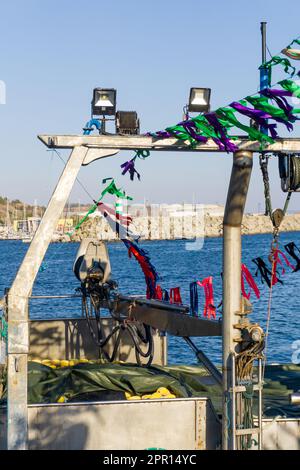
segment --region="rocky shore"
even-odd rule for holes
[[[219,216],[198,214],[191,216],[186,216],[182,217],[178,216],[138,217],[134,221],[130,226],[131,231],[139,235],[141,239],[146,240],[192,239],[196,237],[218,237],[222,236],[222,225],[223,217]],[[85,222],[79,230],[74,233],[71,240],[78,241],[86,237],[96,237],[99,239],[110,241],[117,240],[118,236],[110,227],[104,218],[100,216],[92,218]],[[242,234],[260,234],[272,232],[272,225],[269,217],[262,215],[248,214],[243,217]],[[300,231],[300,213],[295,214],[286,215],[281,227],[281,231]],[[68,241],[71,239],[67,236],[63,236],[61,240],[54,241]]]

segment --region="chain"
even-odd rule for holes
[[[271,249],[269,259],[272,264],[271,275],[271,279],[269,292],[267,312],[266,330],[265,337],[265,344],[262,375],[262,380],[264,380],[265,370],[267,358],[267,353],[268,341],[269,331],[271,316],[272,296],[273,290],[273,280],[275,268],[275,250],[278,249],[278,243],[279,229],[274,227],[273,238],[271,244]]]
[[[286,198],[283,210],[280,209],[272,210],[272,203],[270,189],[270,184],[268,170],[268,163],[270,155],[261,153],[259,159],[260,163],[260,167],[262,172],[264,188],[265,206],[265,215],[270,217],[273,227],[273,239],[278,238],[279,228],[280,224],[282,223],[283,219],[286,214],[288,208],[292,193],[292,191],[289,191]]]
[[[265,206],[265,215],[269,215],[272,220],[272,207],[270,191],[269,177],[268,170],[268,163],[269,155],[265,154],[260,154],[259,158],[260,166],[262,173],[264,186]]]
[[[273,237],[272,239],[269,260],[272,266],[271,273],[271,280],[268,299],[267,316],[266,324],[265,343],[262,377],[264,379],[267,356],[267,351],[269,331],[271,316],[272,299],[273,289],[273,282],[276,266],[276,256],[275,254],[278,249],[279,241],[279,232],[280,226],[286,214],[292,193],[291,191],[288,192],[283,209],[272,210],[272,202],[271,198],[269,177],[268,170],[268,162],[271,155],[264,154],[260,154],[260,166],[262,173],[264,186],[265,206],[265,215],[269,216],[273,226]]]

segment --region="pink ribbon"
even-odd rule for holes
[[[204,288],[205,300],[204,313],[204,317],[211,318],[211,317],[216,318],[216,308],[214,305],[213,283],[213,278],[214,277],[210,276],[200,281],[196,281],[199,286]]]

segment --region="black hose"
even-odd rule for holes
[[[141,361],[140,356],[144,358],[149,358],[146,364],[144,365],[148,366],[152,363],[153,359],[154,349],[153,339],[151,329],[151,327],[147,325],[144,325],[146,336],[145,341],[144,339],[144,344],[148,344],[148,348],[147,352],[143,352],[138,343],[139,337],[138,330],[135,326],[128,324],[127,323],[127,328],[130,335],[134,344],[136,358],[139,365],[143,365]]]
[[[143,324],[145,334],[143,334],[139,327],[136,325],[127,321],[126,318],[122,319],[116,315],[111,310],[112,317],[114,320],[119,322],[106,337],[104,336],[101,321],[99,297],[93,288],[89,296],[86,289],[83,285],[82,288],[82,306],[92,338],[95,343],[100,349],[103,355],[108,362],[112,362],[115,360],[120,343],[122,333],[126,331],[128,332],[135,348],[135,354],[137,362],[140,366],[150,366],[153,360],[154,352],[154,346],[152,332],[150,326]],[[113,351],[111,356],[103,349],[112,338],[117,335]],[[97,335],[95,332],[90,319],[95,315],[97,330]],[[140,346],[139,341],[146,345],[148,344],[148,348],[146,352],[143,351]],[[148,358],[147,364],[143,364],[140,357]],[[90,309],[88,303],[88,297],[90,297]]]

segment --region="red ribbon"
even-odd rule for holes
[[[216,308],[214,305],[213,283],[213,278],[214,277],[210,276],[200,281],[196,281],[199,286],[204,288],[205,300],[204,313],[204,317],[211,318],[211,316],[216,319]]]
[[[250,272],[244,263],[241,267],[242,272],[241,281],[241,286],[242,294],[244,298],[250,299],[251,291],[251,290],[247,293],[246,294],[245,287],[245,281],[247,282],[249,286],[254,292],[258,300],[260,297],[260,292]]]
[[[98,207],[101,213],[103,214],[107,213],[115,217],[118,221],[127,226],[129,226],[132,221],[132,219],[130,216],[118,214],[115,211],[105,204],[101,202],[99,202],[98,205]]]
[[[155,291],[155,299],[160,300],[164,299],[163,298],[163,291],[160,285],[157,285]]]
[[[181,294],[180,293],[180,289],[179,287],[175,287],[170,289],[170,303],[178,304],[182,304]]]
[[[131,245],[128,249],[128,251],[129,257],[134,256],[140,265],[145,276],[147,284],[147,291],[146,295],[147,299],[149,299],[153,296],[149,287],[149,281],[152,287],[155,288],[155,285],[156,281],[155,276],[148,266],[147,263],[142,255],[132,246]]]
[[[281,274],[283,275],[285,274],[285,270],[283,266],[283,263],[279,256],[282,256],[283,260],[284,261],[286,265],[294,270],[295,268],[289,261],[285,254],[280,250],[277,248],[275,248],[272,253],[273,259],[273,269],[271,285],[275,285],[278,281],[277,272],[278,263],[281,267]]]

